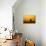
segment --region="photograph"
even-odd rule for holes
[[[36,16],[32,15],[28,16],[30,15],[26,16],[23,16],[23,23],[29,23],[27,24],[31,23],[34,23],[35,25],[36,21]]]

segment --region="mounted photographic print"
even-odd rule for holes
[[[34,23],[32,24],[36,23],[36,16],[32,15],[29,16],[28,14],[27,16],[23,16],[23,23],[29,23],[27,24],[32,23]]]

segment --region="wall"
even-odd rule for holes
[[[17,1],[15,0],[0,0],[0,27],[6,27],[10,29],[12,29],[12,8],[13,4]]]
[[[43,41],[46,42],[42,39],[43,38],[43,34],[46,35],[44,34],[45,32],[43,33],[43,31],[45,28],[42,28],[45,27],[45,26],[42,25],[46,25],[46,24],[44,24],[45,21],[44,21],[45,19],[44,18],[45,16],[43,16],[44,15],[43,10],[46,10],[43,7],[45,7],[44,4],[45,1],[43,1],[43,0],[41,1],[41,0],[24,0],[21,3],[18,1],[19,3],[15,3],[15,5],[13,6],[14,24],[15,25],[15,31],[17,28],[18,32],[22,32],[25,39],[27,38],[27,39],[31,39],[34,40],[36,44],[36,46],[45,46],[46,45],[45,43],[42,43]],[[23,17],[24,15],[35,15],[36,16],[36,23],[35,24],[23,24]],[[27,1],[25,2],[25,1]],[[45,12],[45,11],[44,11]],[[43,33],[43,34],[42,33]]]
[[[42,3],[41,8],[42,6],[41,11],[41,16],[42,14],[41,21],[41,38],[42,46],[46,46],[46,0],[42,0]]]
[[[0,0],[0,31],[1,35],[0,33],[0,38],[6,38],[4,37],[9,35],[10,37],[10,32],[8,31],[12,29],[12,7],[16,1],[17,0]],[[10,29],[6,31],[4,31],[3,27],[4,29],[4,27]],[[8,36],[7,38],[9,38]],[[2,28],[1,29],[1,27],[2,27]],[[1,32],[2,32],[2,33],[1,34]]]

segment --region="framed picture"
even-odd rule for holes
[[[25,24],[29,23],[27,24],[32,23],[34,23],[32,24],[36,23],[36,16],[32,15],[28,16],[30,15],[25,15],[27,16],[23,16],[23,23]]]

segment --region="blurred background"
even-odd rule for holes
[[[18,14],[20,15],[18,16],[17,23],[18,23],[18,25],[16,24],[16,28],[19,32],[23,32],[25,35],[24,37],[26,38],[26,37],[30,39],[30,36],[31,36],[31,39],[33,38],[37,44],[38,46],[40,46],[39,44],[41,44],[41,46],[46,46],[46,0],[38,0],[37,1],[35,0],[35,2],[37,2],[38,6],[36,5],[37,8],[35,9],[36,10],[35,13],[33,13],[37,15],[37,20],[36,19],[37,23],[33,25],[30,25],[28,24],[28,25],[24,25],[24,24],[23,25],[21,20],[22,18],[21,18],[23,15],[21,16],[21,14],[19,14],[19,13],[23,13],[18,11]],[[15,6],[15,3],[17,0],[0,0],[0,27],[7,27],[8,29],[12,29],[13,26],[13,21],[12,20],[13,20],[13,12],[14,10],[12,11],[13,8],[16,8],[12,6]],[[36,14],[36,12],[37,10],[40,10],[37,12],[37,14]],[[34,3],[32,2],[32,4]],[[19,16],[21,17],[19,18]],[[20,29],[19,26],[20,26]],[[27,35],[30,35],[30,36]],[[41,14],[39,15],[39,14]],[[32,27],[30,28],[30,27]],[[22,30],[22,29],[24,29]],[[28,30],[30,30],[28,31]],[[25,36],[27,36],[25,37]],[[40,43],[38,44],[38,43]],[[34,0],[33,0],[34,1]],[[39,9],[40,8],[40,9]],[[21,9],[20,9],[21,10]],[[29,9],[30,10],[30,9]],[[20,26],[21,25],[21,26]]]

